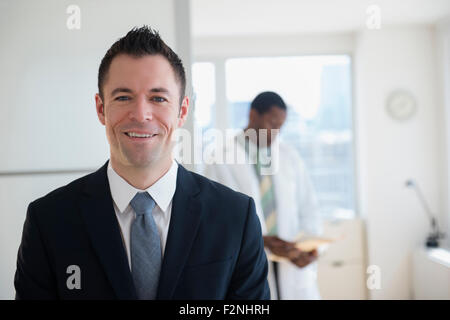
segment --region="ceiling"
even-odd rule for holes
[[[380,8],[381,26],[404,24],[431,24],[450,15],[450,0],[191,0],[192,20],[192,31],[194,37],[259,35],[280,34],[312,33],[321,32],[325,33],[348,32],[364,28],[369,15],[366,11],[370,5],[376,5]]]

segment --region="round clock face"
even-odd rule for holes
[[[389,115],[393,118],[397,120],[406,120],[410,118],[415,114],[417,107],[414,97],[410,93],[406,91],[402,91],[398,90],[400,91],[395,91],[390,94],[387,100],[386,108]]]

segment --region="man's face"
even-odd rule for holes
[[[287,115],[285,110],[281,108],[276,106],[272,106],[266,113],[260,114],[255,109],[251,109],[251,113],[250,115],[257,130],[262,129],[267,129],[267,146],[270,146],[272,142],[276,137],[276,133],[273,137],[270,129],[275,129],[280,130],[286,119],[286,115]],[[260,142],[260,144],[264,144],[264,142]]]
[[[161,162],[170,161],[173,146],[172,135],[176,128],[181,127],[186,119],[188,108],[188,98],[184,97],[180,109],[180,90],[173,70],[167,59],[160,55],[149,55],[138,58],[123,54],[115,57],[111,63],[103,89],[104,101],[96,94],[96,104],[97,112],[100,122],[105,125],[107,137],[110,145],[111,160],[123,166],[144,168]]]

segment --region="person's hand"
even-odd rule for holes
[[[289,254],[289,258],[292,263],[301,268],[302,268],[308,265],[314,261],[318,258],[318,254],[317,250],[315,250],[307,252],[301,250],[295,247],[293,251],[292,249]]]
[[[303,251],[296,247],[294,242],[289,242],[281,239],[276,236],[264,236],[264,246],[270,250],[275,255],[289,259],[292,263],[301,268],[306,266],[313,262],[318,258],[318,254],[317,250],[315,250],[308,252]]]
[[[289,259],[289,253],[294,249],[295,251],[295,243],[285,241],[281,239],[276,236],[265,236],[263,237],[264,241],[264,246],[267,248],[274,254],[281,257],[285,257]]]

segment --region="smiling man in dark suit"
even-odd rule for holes
[[[270,295],[267,282],[267,264],[260,227],[252,199],[185,169],[172,158],[172,132],[184,124],[188,113],[189,101],[185,94],[185,71],[180,59],[150,27],[134,28],[108,50],[100,65],[98,79],[99,93],[95,96],[98,119],[105,126],[110,148],[110,160],[98,170],[50,193],[29,205],[19,250],[15,277],[16,299],[268,299]]]

